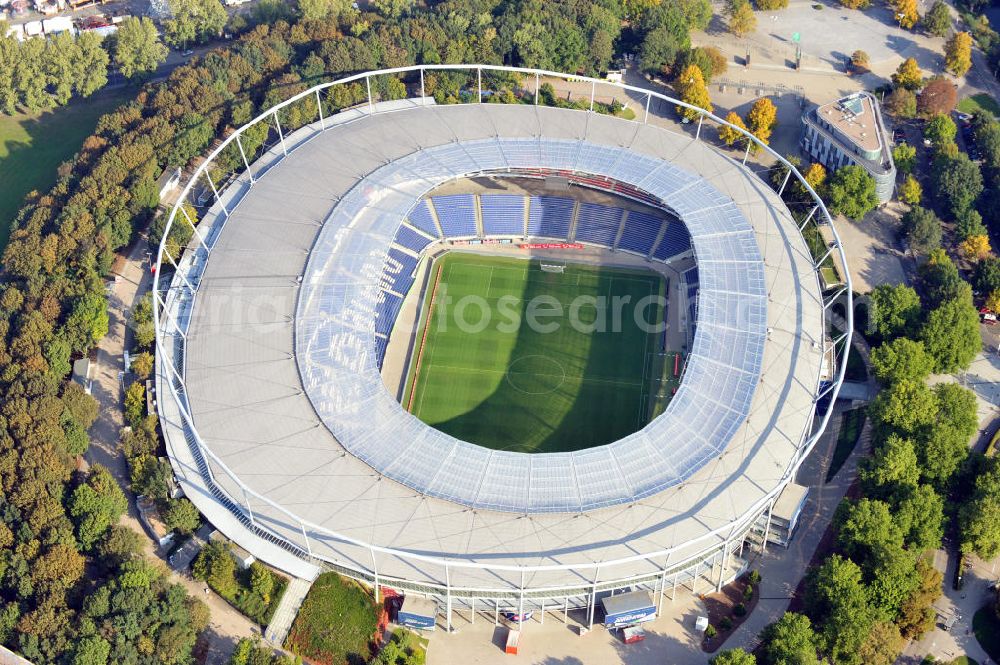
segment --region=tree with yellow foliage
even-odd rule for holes
[[[991,251],[988,236],[984,235],[971,235],[960,244],[960,252],[969,260],[981,261],[990,255]]]
[[[916,60],[911,57],[903,61],[892,76],[893,85],[910,90],[918,90],[922,84],[923,74]]]
[[[892,3],[896,20],[900,26],[905,29],[913,29],[919,21],[920,17],[917,6],[917,0],[894,0]]]
[[[985,303],[986,308],[994,312],[1000,311],[1000,290],[993,290],[987,297]]]
[[[826,168],[821,164],[816,162],[812,162],[803,175],[804,180],[817,192],[823,185],[826,179],[827,173]]]
[[[675,82],[675,87],[678,91],[682,101],[710,112],[713,110],[709,94],[700,69],[697,65],[691,64],[683,69]],[[696,120],[701,115],[696,110],[677,105],[676,110],[683,117],[689,120]]]
[[[912,174],[907,175],[897,192],[899,200],[910,205],[918,205],[922,197],[922,188],[918,180]]]
[[[729,3],[728,13],[729,15],[728,27],[730,32],[738,37],[742,37],[754,31],[757,25],[757,19],[750,4],[747,0],[737,1]]]
[[[744,137],[740,132],[726,125],[722,125],[719,129],[719,137],[727,146],[731,146]],[[740,128],[746,130],[747,128],[740,115],[734,111],[730,111],[727,115],[725,119],[729,124]]]
[[[944,47],[945,57],[945,69],[956,76],[963,76],[967,73],[971,66],[971,58],[972,36],[967,32],[957,32],[946,42]]]
[[[747,116],[747,124],[750,130],[762,143],[767,144],[777,119],[777,109],[773,102],[767,97],[762,97],[753,104]]]

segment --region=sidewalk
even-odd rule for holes
[[[265,633],[265,639],[277,648],[282,648],[285,640],[299,609],[311,586],[311,582],[300,578],[292,578],[286,588],[278,607],[275,611]]]
[[[202,639],[207,639],[208,654],[205,662],[209,665],[225,665],[238,639],[260,632],[258,627],[214,593],[205,594],[205,585],[189,577],[170,571],[160,558],[155,546],[142,527],[138,519],[134,496],[129,489],[129,470],[124,456],[118,447],[119,434],[124,423],[122,386],[119,375],[124,369],[123,355],[126,338],[130,335],[126,326],[129,313],[141,295],[150,289],[151,275],[144,266],[147,244],[145,238],[139,238],[130,252],[121,278],[113,286],[108,298],[109,334],[98,343],[96,372],[92,393],[99,404],[99,417],[90,431],[91,442],[85,457],[89,464],[99,463],[107,467],[123,489],[129,501],[128,513],[121,518],[121,523],[142,535],[145,555],[154,561],[160,562],[170,581],[183,585],[190,594],[207,603],[211,613],[210,625]]]

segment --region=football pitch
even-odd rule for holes
[[[663,354],[666,279],[653,272],[613,267],[567,264],[562,273],[543,272],[539,261],[451,252],[438,259],[431,269],[402,404],[422,421],[460,439],[494,449],[527,452],[565,452],[609,443],[641,428],[662,411],[675,384],[673,354]]]

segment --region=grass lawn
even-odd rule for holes
[[[996,117],[1000,117],[1000,104],[991,96],[985,93],[979,93],[963,99],[957,104],[957,109],[963,113],[972,114],[978,112],[987,112]]]
[[[841,427],[839,431],[836,445],[825,482],[830,482],[850,455],[856,444],[863,428],[866,416],[863,408],[857,408],[844,412]]]
[[[294,653],[317,663],[328,665],[361,665],[368,662],[371,655],[371,647],[377,628],[377,609],[370,595],[357,584],[331,572],[318,577],[304,600],[284,645]]]
[[[973,618],[973,629],[977,639],[992,661],[1000,663],[1000,620],[997,616],[992,605],[986,605],[977,611]]]
[[[403,402],[419,419],[455,437],[491,448],[530,452],[552,452],[577,450],[614,441],[646,425],[657,408],[653,395],[671,393],[662,383],[665,356],[658,356],[663,334],[646,331],[636,321],[636,311],[654,324],[663,321],[662,307],[655,303],[642,310],[640,300],[665,293],[662,276],[650,272],[597,266],[567,265],[563,274],[542,272],[538,262],[452,252],[432,266],[431,291],[438,280],[435,303],[429,316],[423,313],[421,332],[426,327],[426,344],[420,353],[421,331],[408,382],[409,390]],[[621,300],[620,316],[614,316],[616,296]]]
[[[56,182],[58,166],[76,153],[85,138],[92,133],[100,116],[112,110],[134,94],[134,89],[126,88],[99,93],[88,99],[75,99],[68,106],[37,114],[0,115],[0,251],[5,246],[9,235],[9,226],[21,205],[26,194],[32,190],[45,191]]]

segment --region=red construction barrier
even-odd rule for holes
[[[679,376],[680,362],[680,358],[681,354],[677,353],[674,357],[674,366],[673,371],[674,377]]]

